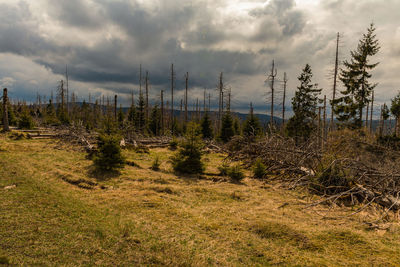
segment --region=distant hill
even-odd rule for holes
[[[264,114],[256,113],[254,115],[258,117],[262,125],[265,126],[270,122],[272,116]],[[231,112],[232,115],[238,117],[241,121],[245,121],[248,115],[248,113],[235,112]],[[394,129],[395,124],[395,120],[387,120],[385,123],[385,128],[387,129],[391,128]],[[282,118],[274,116],[274,121],[277,125],[281,125],[282,123]],[[375,129],[376,130],[379,126],[379,120],[374,120],[372,121],[373,129]],[[184,116],[183,111],[181,115],[180,110],[174,110],[174,115],[177,117]],[[190,118],[195,115],[195,112],[191,110],[188,110],[188,114],[189,118]],[[129,111],[129,107],[123,107],[122,109],[125,114]],[[212,111],[210,112],[211,116],[215,116],[217,115],[217,111]],[[77,102],[76,105],[80,106],[84,103],[80,102]],[[330,122],[329,115],[327,119],[327,124]],[[103,106],[103,110],[107,107]],[[94,105],[92,102],[90,105]],[[203,112],[200,113],[203,114]]]

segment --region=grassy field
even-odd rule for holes
[[[201,177],[189,177],[177,176],[172,173],[168,158],[173,153],[167,149],[154,149],[148,154],[137,154],[131,151],[124,151],[126,158],[135,162],[138,166],[127,166],[118,174],[100,176],[93,172],[92,162],[86,159],[84,153],[51,140],[9,140],[4,134],[0,136],[0,262],[21,265],[55,265],[60,266],[93,265],[157,265],[190,266],[220,265],[225,266],[268,266],[272,265],[293,266],[400,266],[400,225],[396,222],[390,221],[386,230],[369,230],[363,222],[380,217],[379,212],[372,210],[343,218],[337,218],[352,211],[348,207],[335,207],[328,214],[332,219],[322,217],[328,206],[305,208],[306,204],[318,199],[302,191],[289,191],[276,184],[261,182],[248,177],[240,184],[232,183],[227,179],[217,176],[217,169],[225,155],[207,154],[204,158],[207,165],[207,174]],[[161,170],[156,172],[149,169],[156,155],[161,159]],[[3,187],[17,185],[8,189]]]

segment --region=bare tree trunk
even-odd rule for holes
[[[366,116],[366,128],[368,131],[369,123],[369,103],[367,103]]]
[[[285,107],[286,93],[287,83],[288,81],[286,72],[285,71],[284,76],[283,83],[284,81],[283,91],[283,96],[282,113],[282,117],[283,123],[282,121],[282,126],[284,126],[285,122]]]
[[[223,106],[223,74],[221,71],[219,81],[219,103],[218,120],[218,131],[221,127],[222,114]]]
[[[171,64],[171,132],[173,136],[174,134],[174,78],[175,74],[174,73],[174,66],[175,65]]]
[[[208,111],[210,111],[211,105],[211,93],[209,93],[208,96]]]
[[[323,144],[326,137],[326,95],[324,95],[324,100],[323,115],[323,129],[322,134],[323,140],[322,139]]]
[[[322,138],[321,137],[321,112],[322,107],[318,107],[318,134],[319,144],[320,146],[322,142],[321,141]]]
[[[205,115],[206,111],[206,89],[204,89],[204,93],[203,106],[203,112]]]
[[[230,112],[231,98],[231,90],[229,90],[228,94],[228,98],[227,111]]]
[[[8,114],[8,99],[7,88],[4,88],[3,91],[3,131],[5,132],[10,131],[9,127]]]
[[[61,89],[60,87],[61,93],[60,91],[61,95],[61,110],[62,114],[64,113],[65,101],[64,97],[65,97],[64,87],[64,83],[62,79],[61,82]]]
[[[183,111],[183,99],[181,99],[180,103],[180,107],[179,120],[182,121]]]
[[[371,106],[370,121],[370,131],[372,134],[373,130],[373,124],[372,126],[373,118],[373,113],[374,97],[374,91],[372,91],[372,97]]]
[[[189,121],[188,120],[188,85],[189,73],[187,72],[185,76],[185,122]]]
[[[337,33],[336,53],[335,60],[334,78],[333,93],[331,107],[331,130],[333,130],[334,124],[334,104],[333,102],[335,101],[336,93],[337,81],[338,71],[339,59],[338,61],[339,47],[340,33]]]
[[[114,120],[117,121],[117,95],[115,95],[114,98]]]
[[[148,71],[146,71],[145,84],[146,95],[145,110],[146,119],[148,122],[149,116],[149,98],[148,100],[149,92],[148,84],[149,80],[148,75]]]
[[[383,109],[381,105],[380,115],[379,128],[379,133],[382,137],[383,131],[383,122],[384,124],[383,115],[382,117],[383,113]]]
[[[272,127],[274,124],[274,87],[275,79],[277,75],[277,69],[276,71],[275,66],[274,59],[272,63],[271,73],[269,77],[271,81],[271,88],[270,86],[271,92],[271,116],[270,123]]]
[[[222,90],[221,101],[221,109],[223,115],[224,112],[224,93]]]
[[[164,120],[165,122],[164,117],[164,102],[163,95],[164,91],[162,89],[161,91],[161,134],[164,135]]]
[[[66,64],[66,100],[67,100],[66,102],[67,114],[69,114],[69,83],[68,72],[68,68]],[[90,99],[89,102],[90,104]]]

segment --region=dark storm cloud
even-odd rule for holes
[[[145,51],[158,46],[170,38],[179,35],[185,28],[185,26],[189,24],[195,13],[195,7],[191,5],[177,3],[173,1],[161,1],[157,7],[153,9],[148,9],[136,2],[124,1],[121,0],[117,1],[103,1],[102,5],[111,21],[123,29],[132,39],[136,45],[137,51]]]
[[[26,55],[28,56],[42,54],[46,51],[55,49],[40,37],[37,31],[38,24],[33,19],[27,3],[20,1],[18,5],[0,4],[0,52],[7,52],[22,55]]]
[[[94,4],[92,1],[70,0],[62,1],[46,0],[49,8],[48,14],[52,16],[52,18],[65,24],[71,26],[81,28],[93,29],[98,28],[105,23],[103,11],[99,6]]]

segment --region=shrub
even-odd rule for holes
[[[240,182],[245,176],[243,170],[239,164],[233,166],[228,169],[228,175],[232,180],[232,181],[236,182]]]
[[[97,168],[101,170],[110,171],[119,168],[123,168],[125,161],[122,155],[120,145],[120,137],[115,135],[100,135],[98,139],[98,151],[94,159],[94,163]]]
[[[176,150],[178,146],[178,142],[176,138],[173,138],[169,143],[169,148],[172,150]]]
[[[345,168],[337,163],[326,166],[325,164],[321,164],[317,170],[315,177],[315,182],[310,187],[318,193],[322,193],[335,194],[349,190],[353,182],[351,176]]]
[[[33,129],[35,126],[35,124],[32,117],[28,112],[29,111],[24,111],[21,115],[21,116],[18,122],[18,127],[21,129]]]
[[[151,168],[152,170],[157,171],[161,168],[158,167],[160,167],[160,163],[159,158],[157,155],[153,162]]]
[[[227,163],[223,163],[218,169],[220,171],[220,175],[223,176],[227,176],[231,178],[232,180],[233,181],[238,182],[242,180],[245,176],[243,171],[240,165],[238,164],[233,166],[229,166]]]
[[[220,171],[219,175],[222,176],[227,176],[228,174],[228,173],[230,166],[225,162],[224,161],[222,165],[218,167],[219,173]]]
[[[202,154],[202,149],[203,145],[201,141],[200,135],[198,133],[198,125],[194,123],[189,123],[188,126],[187,133],[184,140],[181,145],[181,148],[176,155],[171,158],[173,168],[175,172],[188,174],[203,173],[204,169],[204,165],[201,160]]]
[[[264,177],[266,173],[266,166],[262,163],[261,159],[257,159],[253,167],[253,173],[255,178],[259,178],[260,179]]]

